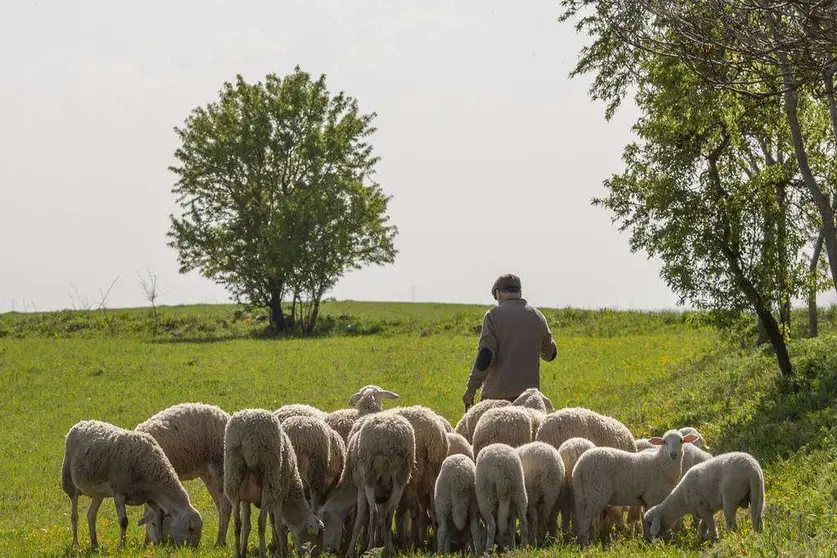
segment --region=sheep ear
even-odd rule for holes
[[[650,532],[652,536],[656,537],[660,534],[661,528],[661,522],[659,517],[655,517],[652,522],[650,528]]]
[[[699,437],[701,436],[694,434],[690,434],[686,436],[683,439],[685,443],[693,443],[701,438]]]
[[[391,391],[385,390],[381,390],[377,392],[376,391],[375,395],[379,401],[385,399],[398,399],[400,396],[396,393]]]
[[[663,445],[664,443],[664,439],[657,437],[653,437],[648,439],[648,442],[656,446]]]
[[[153,509],[147,507],[145,513],[139,521],[137,525],[140,526],[144,525],[154,520],[156,513]]]

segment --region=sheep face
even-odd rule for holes
[[[645,513],[643,520],[644,531],[646,538],[660,538],[666,541],[670,536],[670,526],[665,525],[662,515],[658,512],[657,506],[654,506]]]
[[[292,529],[292,535],[297,549],[308,549],[304,554],[309,554],[311,548],[315,549],[315,554],[319,554],[320,542],[323,537],[324,527],[323,522],[312,513],[300,525],[296,526]]]
[[[202,519],[198,511],[193,506],[172,515],[171,522],[170,533],[175,545],[181,545],[186,544],[192,547],[197,547],[200,540],[202,528]]]
[[[649,441],[653,446],[663,446],[658,449],[671,459],[676,460],[682,459],[683,453],[683,444],[693,442],[699,438],[697,435],[691,434],[684,437],[679,431],[673,430],[669,430],[662,438],[656,437],[650,438]]]
[[[321,525],[324,525],[323,536],[323,542],[322,547],[325,552],[330,552],[334,553],[339,550],[343,533],[343,529],[345,518],[345,514],[338,513],[327,510],[321,510],[320,513],[322,520]]]

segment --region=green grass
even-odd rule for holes
[[[70,551],[69,503],[59,485],[64,433],[79,419],[96,418],[130,428],[162,408],[181,401],[206,401],[232,411],[247,407],[275,408],[286,402],[309,402],[325,410],[341,408],[357,387],[371,382],[403,394],[399,404],[425,404],[456,422],[461,414],[461,394],[472,362],[483,306],[332,302],[324,308],[326,323],[315,338],[263,339],[261,317],[230,306],[166,307],[153,320],[147,309],[0,315],[0,511],[0,556],[63,555]],[[764,349],[742,349],[724,340],[695,313],[545,310],[559,344],[559,359],[542,366],[542,388],[557,406],[582,405],[619,418],[639,437],[687,424],[700,428],[715,452],[743,449],[756,455],[765,468],[768,508],[763,535],[750,532],[748,519],[740,519],[740,533],[724,533],[718,545],[698,544],[693,533],[669,543],[648,544],[641,540],[621,541],[591,554],[677,556],[686,554],[837,555],[837,479],[834,425],[837,414],[837,338],[830,333],[817,340],[795,340],[790,347],[798,373],[792,381],[778,381],[773,357]],[[131,556],[167,555],[171,549],[143,548],[138,508],[130,508],[129,547],[117,553],[118,528],[112,503],[108,500],[99,512],[99,537],[105,554]],[[218,518],[200,482],[190,481],[186,485],[206,523],[200,551],[172,553],[185,556],[229,556],[230,550],[211,549]],[[571,545],[528,554],[546,556],[579,554]],[[83,549],[87,546],[86,499],[82,499],[80,537]]]

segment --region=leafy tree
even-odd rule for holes
[[[810,228],[798,226],[811,220],[793,183],[796,179],[796,166],[786,129],[776,123],[782,123],[779,103],[756,102],[704,84],[682,64],[671,58],[649,57],[642,65],[644,78],[635,98],[643,116],[633,128],[640,140],[627,146],[623,155],[627,170],[606,180],[607,196],[594,202],[611,209],[622,230],[631,231],[631,250],[643,250],[662,259],[662,278],[683,302],[711,311],[720,325],[728,325],[744,313],[755,314],[775,352],[783,374],[791,374],[791,364],[785,343],[785,335],[790,317],[790,299],[804,292],[808,276],[807,259],[801,250],[807,241]]]
[[[279,331],[295,324],[296,304],[288,320],[283,303],[301,301],[310,309],[300,322],[306,334],[313,331],[321,298],[346,271],[368,264],[385,264],[394,261],[396,228],[388,223],[387,206],[390,199],[372,179],[377,161],[368,142],[375,114],[361,114],[356,100],[341,92],[332,96],[327,89],[324,74],[315,81],[298,67],[284,79],[269,73],[263,82],[249,84],[239,75],[234,83],[224,83],[218,101],[196,108],[176,132],[182,143],[175,153],[178,164],[169,168],[178,178],[173,190],[183,213],[171,216],[170,245],[178,251],[181,272],[196,270],[226,287],[238,302],[268,306],[271,324]]]

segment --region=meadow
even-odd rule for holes
[[[0,556],[49,556],[84,555],[89,540],[84,519],[88,500],[81,499],[80,552],[70,549],[69,501],[59,487],[64,434],[78,420],[96,418],[129,428],[172,403],[203,400],[231,411],[249,407],[275,408],[289,402],[307,402],[327,411],[344,407],[349,396],[364,384],[377,384],[401,394],[400,405],[427,404],[455,423],[462,414],[461,395],[471,366],[484,307],[464,305],[336,302],[325,304],[321,327],[313,338],[266,338],[264,315],[230,305],[170,307],[98,311],[0,315]],[[739,533],[722,532],[719,544],[698,543],[694,531],[668,542],[617,541],[606,550],[599,547],[584,553],[618,556],[747,555],[837,555],[837,479],[834,425],[837,414],[837,339],[834,309],[823,310],[821,337],[808,340],[797,334],[790,347],[797,375],[780,379],[770,350],[718,333],[698,313],[544,309],[560,349],[557,361],[541,365],[542,389],[558,407],[581,405],[619,418],[640,438],[685,424],[699,428],[715,453],[739,449],[754,454],[764,467],[768,492],[764,534],[752,533],[748,514],[741,512]],[[118,527],[112,502],[106,501],[99,513],[100,554],[124,556],[229,556],[232,550],[212,548],[218,515],[199,480],[185,483],[205,522],[201,546],[196,552],[143,546],[139,507],[129,509],[128,548],[118,550]],[[581,554],[576,546],[560,546],[515,554],[547,556]]]

